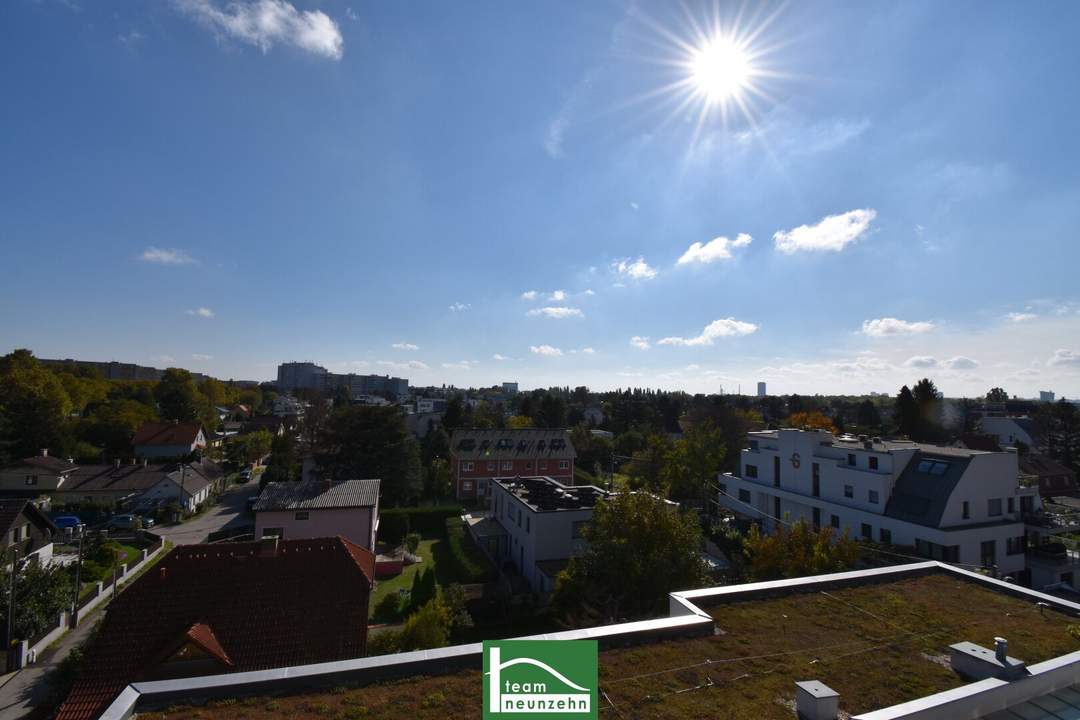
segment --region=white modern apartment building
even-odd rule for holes
[[[498,564],[511,561],[534,592],[545,593],[553,590],[556,576],[567,564],[570,558],[582,554],[587,545],[582,532],[591,519],[595,504],[610,494],[597,486],[567,486],[549,477],[534,477],[496,478],[491,483],[491,515],[505,532],[496,543],[488,545]]]
[[[768,532],[779,522],[794,522],[802,518],[818,527],[829,526],[856,538],[914,548],[918,555],[946,562],[998,568],[999,572],[1025,581],[1025,527],[1022,514],[1039,509],[1038,488],[1019,486],[1017,455],[1012,452],[988,452],[852,436],[836,437],[829,432],[783,429],[748,434],[749,447],[740,452],[740,475],[726,474],[719,476],[718,503],[739,515],[759,521]]]

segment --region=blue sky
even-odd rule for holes
[[[38,355],[176,365],[227,377],[269,379],[280,361],[309,359],[339,371],[392,373],[420,383],[627,386],[731,392],[765,379],[773,392],[887,392],[928,374],[950,395],[979,395],[995,384],[1022,396],[1044,389],[1080,395],[1080,294],[1076,289],[1080,187],[1077,171],[1080,49],[1071,34],[1080,18],[1076,3],[792,3],[782,6],[600,2],[361,3],[354,0],[189,0],[112,3],[81,0],[14,0],[0,4],[0,265],[0,350],[30,346]],[[750,71],[738,96],[705,105],[688,60],[718,28],[735,37]]]

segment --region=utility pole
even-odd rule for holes
[[[17,567],[18,547],[11,547],[12,556],[11,561],[9,596],[6,641],[6,666],[8,671],[13,671],[11,654],[13,638],[13,630],[16,595]]]
[[[610,468],[608,487],[608,491],[612,491],[614,484],[615,455],[614,448],[611,453]]]
[[[115,560],[113,564],[113,575],[112,592],[113,600],[115,600],[117,594],[118,576],[118,572],[122,550],[118,549],[117,548]]]
[[[183,497],[184,493],[185,475],[185,471],[186,469],[184,463],[179,463],[179,468],[181,476],[179,503],[181,507],[181,518],[182,520],[184,509],[184,501]]]
[[[84,525],[80,524],[75,527],[73,531],[78,533],[78,546],[73,597],[71,615],[71,628],[77,627],[78,619],[79,602],[81,591],[81,570],[83,551]]]

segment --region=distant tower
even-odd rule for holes
[[[757,382],[757,397],[764,397],[767,395],[766,386],[766,382]]]
[[[1039,391],[1040,401],[1046,403],[1053,403],[1056,397],[1055,393],[1051,391]]]

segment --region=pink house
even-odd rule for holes
[[[379,495],[380,479],[365,479],[333,483],[325,480],[311,480],[300,482],[270,482],[262,492],[254,508],[256,538],[274,536],[286,539],[322,538],[340,536],[368,550],[373,550],[379,521]]]

